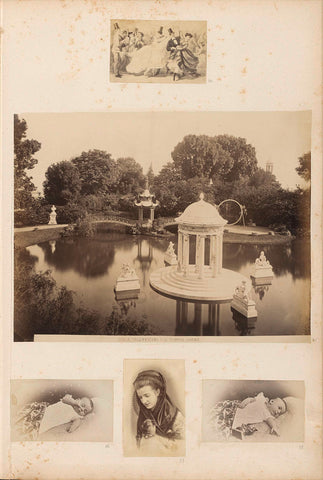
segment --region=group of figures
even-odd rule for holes
[[[131,31],[125,30],[121,30],[118,23],[114,23],[114,27],[111,51],[112,65],[111,65],[115,78],[121,78],[123,74],[128,74],[139,76],[151,77],[172,75],[173,80],[177,81],[183,78],[195,78],[205,75],[206,65],[206,33],[199,34],[188,32],[184,33],[180,31],[176,32],[169,27],[166,34],[162,25],[155,34],[151,36],[146,35],[136,27]]]

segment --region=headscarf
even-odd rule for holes
[[[134,383],[135,388],[141,388],[136,386],[137,383],[142,383],[150,386],[154,389],[160,389],[156,405],[153,409],[147,409],[140,400],[136,391],[135,395],[137,403],[139,407],[139,412],[137,424],[137,439],[140,439],[143,435],[142,427],[145,420],[150,419],[156,427],[156,434],[164,437],[171,438],[173,434],[172,427],[178,411],[177,407],[172,402],[166,392],[166,382],[162,374],[154,370],[149,370],[139,373]]]

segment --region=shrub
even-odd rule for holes
[[[68,205],[61,206],[57,206],[56,212],[57,214],[57,223],[63,224],[66,223],[74,223],[79,219],[83,219],[86,214],[86,212],[82,206],[78,204],[66,204]]]
[[[14,213],[14,224],[16,227],[23,226],[27,226],[44,224],[48,224],[51,208],[51,206],[45,203],[43,199],[33,199],[32,203],[28,208],[24,209],[16,210]]]
[[[81,218],[77,219],[75,227],[73,231],[74,234],[79,236],[86,237],[90,237],[94,235],[96,231],[96,229],[92,222],[90,220],[89,216],[86,214],[84,218],[80,219]]]

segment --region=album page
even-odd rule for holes
[[[322,476],[322,55],[321,0],[165,0],[2,0],[1,5],[1,278],[1,479],[108,479],[251,480],[320,480]]]

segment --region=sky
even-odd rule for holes
[[[298,157],[311,150],[311,112],[307,111],[297,112],[139,112],[87,113],[18,113],[19,117],[25,119],[28,127],[27,138],[33,138],[41,143],[41,149],[35,155],[39,163],[29,172],[37,189],[41,194],[46,170],[51,164],[65,160],[69,160],[91,149],[103,150],[111,154],[112,158],[131,157],[141,164],[145,174],[151,164],[156,175],[164,165],[172,160],[171,153],[175,146],[188,134],[203,134],[212,136],[222,134],[227,134],[245,138],[248,143],[255,147],[259,167],[265,168],[266,162],[273,162],[273,172],[284,188],[294,189],[298,185],[304,184],[295,169],[298,165]]]

